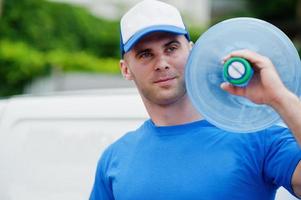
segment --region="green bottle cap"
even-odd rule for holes
[[[240,57],[233,57],[231,58],[225,62],[224,67],[223,74],[225,82],[226,81],[233,85],[241,87],[243,87],[247,86],[247,85],[251,79],[254,73],[250,63],[245,59]]]

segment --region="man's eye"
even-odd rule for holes
[[[167,52],[172,52],[176,50],[177,48],[174,46],[170,46],[172,47],[167,48]]]
[[[139,58],[147,58],[151,57],[152,54],[149,52],[144,52],[139,54]]]

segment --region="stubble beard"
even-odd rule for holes
[[[152,86],[143,88],[144,87],[139,87],[139,84],[135,83],[143,99],[152,104],[155,104],[162,107],[165,107],[175,103],[183,98],[186,94],[186,89],[185,82],[184,80],[180,80],[175,86],[165,87],[156,87]]]

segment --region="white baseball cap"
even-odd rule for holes
[[[155,0],[143,0],[137,4],[126,13],[122,16],[120,23],[120,41],[121,55],[129,51],[141,38],[150,33],[155,32],[168,32],[176,34],[185,35],[188,40],[190,40],[188,31],[186,29],[179,11],[175,7],[163,2]]]

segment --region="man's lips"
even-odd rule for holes
[[[175,77],[169,77],[165,78],[161,78],[153,82],[156,83],[162,83],[167,82],[171,80],[175,79]]]

